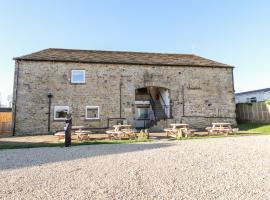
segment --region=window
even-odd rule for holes
[[[247,99],[249,103],[253,103],[257,102],[257,98],[255,97],[250,97],[252,98],[247,98]]]
[[[88,119],[99,119],[99,106],[86,106],[86,111],[85,118]]]
[[[71,83],[85,83],[85,70],[72,70],[71,73]]]
[[[67,115],[69,112],[69,107],[67,106],[55,106],[54,111],[54,120],[65,120]]]
[[[138,108],[138,118],[141,119],[149,119],[149,108],[145,107],[140,107],[142,108]]]

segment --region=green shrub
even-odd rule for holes
[[[265,101],[265,104],[270,105],[270,100],[266,100],[268,101]]]

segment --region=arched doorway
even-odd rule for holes
[[[135,123],[135,127],[138,128],[149,128],[155,125],[157,121],[167,119],[171,117],[170,100],[170,93],[169,89],[161,87],[151,86],[147,87],[145,87],[136,89],[135,92],[135,117],[134,115]]]

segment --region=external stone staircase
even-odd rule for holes
[[[162,105],[159,101],[155,100],[154,101],[154,105],[152,105],[154,108],[153,107],[156,119],[157,120],[166,119],[167,117],[165,113],[164,109]]]
[[[139,94],[141,95],[136,95],[136,100],[145,101],[150,101],[151,103],[152,108],[154,111],[155,116],[156,120],[166,119],[167,117],[165,113],[164,109],[162,105],[159,100],[152,99],[152,103],[151,100],[151,98],[149,94]]]
[[[158,131],[162,130],[160,127],[164,128],[167,127],[168,123],[168,119],[170,121],[167,116],[163,107],[159,100],[154,99],[148,94],[142,94],[136,96],[136,100],[145,101],[149,100],[151,104],[152,108],[154,112],[153,114],[155,115],[155,120],[150,120],[152,121],[147,122],[146,127],[148,127],[153,131]]]

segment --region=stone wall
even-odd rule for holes
[[[69,106],[73,114],[73,124],[99,128],[103,128],[107,126],[107,121],[108,117],[120,117],[120,95],[122,104],[121,116],[126,117],[131,124],[133,124],[135,108],[134,104],[135,98],[135,89],[150,86],[156,86],[170,89],[170,98],[172,102],[172,114],[173,118],[169,121],[187,121],[192,127],[203,128],[212,121],[230,121],[235,124],[235,113],[234,92],[232,80],[232,68],[198,67],[161,66],[108,64],[91,64],[79,63],[18,61],[18,89],[15,85],[14,95],[17,88],[16,107],[16,134],[31,134],[46,133],[48,128],[48,101],[47,94],[52,92],[51,119],[51,128],[52,132],[63,129],[64,121],[53,121],[54,106]],[[86,84],[70,84],[70,74],[72,69],[82,69],[86,70]],[[96,120],[85,120],[85,106],[100,106],[100,119]]]

